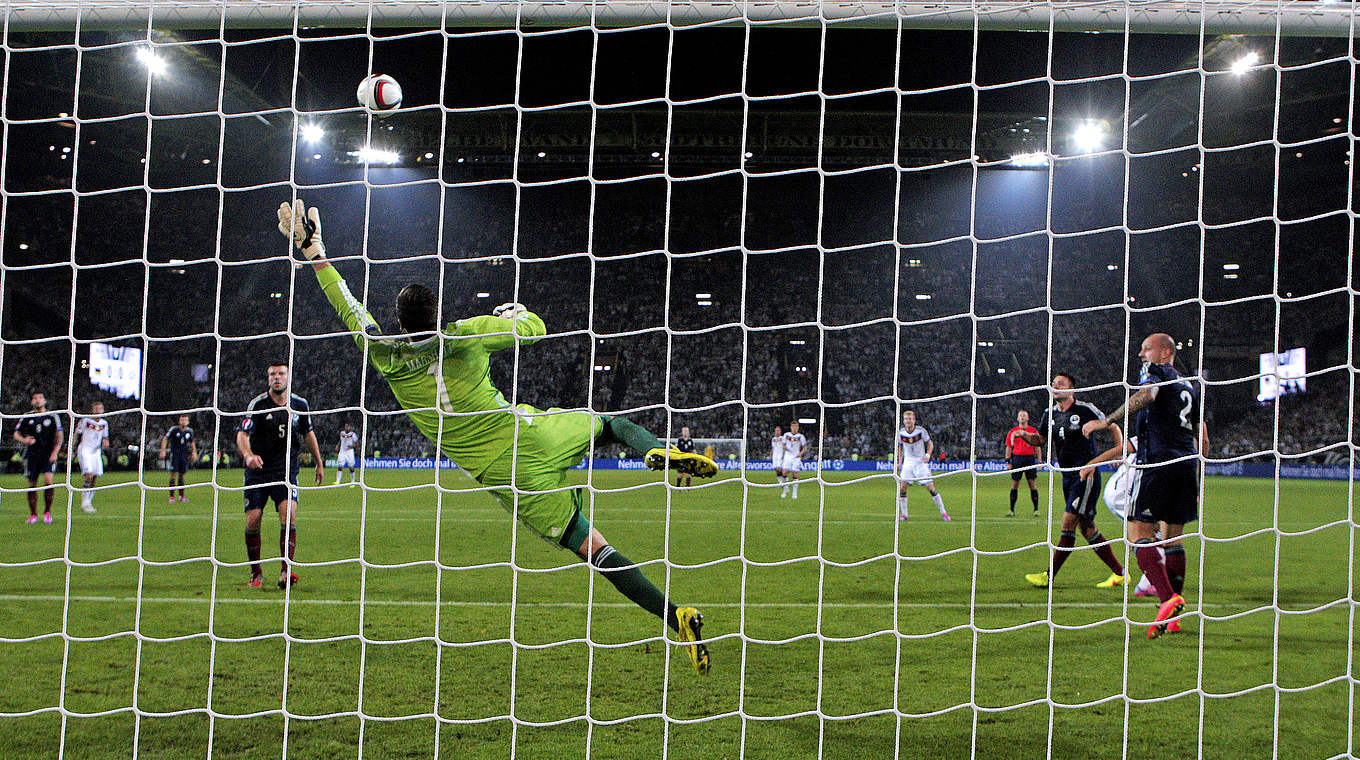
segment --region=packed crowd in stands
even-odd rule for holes
[[[446,319],[487,312],[500,301],[520,300],[546,320],[548,338],[493,360],[493,379],[514,403],[625,413],[665,437],[688,425],[697,437],[745,439],[750,457],[765,457],[772,428],[803,417],[824,458],[890,458],[899,411],[912,407],[949,458],[995,458],[1019,408],[1037,418],[1048,399],[1042,385],[1058,370],[1075,373],[1086,397],[1108,412],[1121,403],[1137,369],[1137,343],[1164,315],[1140,310],[1224,286],[1205,264],[1206,276],[1170,277],[1186,239],[1167,247],[1133,246],[1119,233],[1053,239],[1047,234],[978,245],[967,239],[928,244],[967,229],[968,218],[949,204],[905,204],[894,246],[892,224],[845,205],[837,226],[823,229],[820,248],[802,205],[751,200],[745,225],[721,196],[665,208],[664,199],[639,193],[599,203],[592,230],[580,203],[524,200],[517,235],[505,204],[485,200],[452,208],[441,239],[438,208],[417,205],[408,215],[374,213],[366,220],[324,208],[327,241],[337,265],[386,330],[396,332],[393,297],[410,280],[439,285]],[[232,224],[221,245],[185,224],[156,224],[143,256],[143,206],[93,197],[83,211],[109,230],[134,229],[125,239],[79,225],[75,259],[82,264],[128,263],[71,274],[69,234],[31,220],[8,233],[28,240],[31,254],[58,251],[53,268],[12,273],[5,284],[33,305],[26,333],[7,324],[0,368],[2,413],[23,414],[31,391],[44,390],[53,408],[85,412],[96,399],[107,405],[113,446],[132,462],[174,423],[173,410],[189,408],[206,450],[234,464],[236,420],[251,398],[264,391],[267,363],[287,358],[293,368],[295,390],[312,404],[324,453],[332,453],[345,421],[363,431],[366,455],[429,456],[433,448],[400,413],[386,385],[347,336],[307,271],[291,264],[274,230]],[[1255,353],[1312,341],[1315,366],[1345,365],[1345,342],[1321,327],[1345,323],[1345,294],[1279,306],[1267,287],[1260,301],[1221,309],[1173,308],[1177,337],[1188,336],[1180,364],[1206,375],[1213,458],[1277,451],[1317,461],[1347,454],[1350,384],[1345,369],[1312,379],[1307,392],[1265,407],[1254,402]],[[148,404],[114,397],[86,380],[84,343],[72,344],[70,334],[80,341],[140,336],[149,350],[147,381],[180,385],[172,395],[149,392]],[[1076,208],[1067,223],[1091,230],[1106,224],[1097,212]],[[159,203],[159,214],[195,214],[188,196]],[[991,220],[997,234],[1032,222],[1018,214]],[[1272,245],[1268,232],[1254,229],[1230,244]],[[240,218],[266,218],[273,199],[258,198]],[[1307,256],[1302,238],[1281,239],[1282,255]],[[212,365],[204,382],[184,376],[192,364]],[[1166,213],[1194,218],[1195,208],[1172,204]]]

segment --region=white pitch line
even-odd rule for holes
[[[704,608],[807,608],[892,609],[893,603],[852,603],[771,602],[767,603],[705,603]],[[409,607],[433,607],[436,602],[423,600],[356,600],[307,598],[294,595],[289,601],[292,605],[351,605]],[[138,597],[98,596],[79,596],[4,594],[0,598],[3,602],[44,601],[56,602],[135,603]],[[281,604],[286,601],[282,596],[229,598],[140,597],[142,603],[166,603]],[[926,609],[933,608],[966,609],[973,608],[996,609],[1025,609],[1042,610],[1051,606],[1044,603],[1011,603],[1007,602],[985,603],[919,603],[899,602],[897,607]],[[1052,608],[1122,608],[1122,602],[1061,602],[1051,604]],[[513,603],[498,601],[442,601],[439,605],[451,607],[510,607]],[[517,607],[583,608],[589,605],[581,602],[518,602]],[[632,602],[597,602],[590,606],[608,608],[633,608]],[[1231,605],[1223,603],[1206,603],[1187,607],[1223,608],[1250,605]],[[1151,608],[1151,603],[1129,602],[1129,608]]]

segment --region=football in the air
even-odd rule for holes
[[[356,95],[358,102],[376,116],[383,117],[389,115],[400,107],[402,100],[402,90],[400,85],[392,76],[384,74],[373,74],[364,78],[359,84]]]

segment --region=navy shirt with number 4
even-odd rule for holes
[[[1141,463],[1163,462],[1196,454],[1196,432],[1200,416],[1201,392],[1196,378],[1186,378],[1180,375],[1174,367],[1168,364],[1145,364],[1140,373],[1139,385],[1157,387],[1156,396],[1151,405],[1144,409],[1137,422],[1138,445],[1137,461]]]
[[[303,436],[312,431],[308,414],[309,406],[307,400],[290,393],[288,407],[277,405],[268,392],[251,399],[238,430],[248,433],[252,452],[262,458],[263,466],[258,470],[246,469],[246,482],[280,480],[286,471],[295,477],[300,468],[299,457],[302,447]]]
[[[1046,410],[1038,426],[1039,431],[1045,431],[1059,466],[1063,468],[1080,468],[1096,456],[1095,444],[1082,433],[1082,427],[1089,421],[1104,419],[1104,414],[1092,404],[1082,401],[1074,401],[1065,412],[1055,405]]]
[[[15,429],[20,436],[32,436],[37,442],[28,446],[28,457],[49,457],[55,446],[56,433],[63,429],[59,417],[54,413],[46,413],[26,416],[20,419]]]

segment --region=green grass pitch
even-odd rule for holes
[[[464,476],[448,472],[437,490],[430,472],[373,472],[361,488],[306,489],[302,497],[298,556],[302,583],[285,602],[271,561],[264,590],[246,588],[240,491],[213,489],[198,472],[187,504],[166,504],[164,490],[142,490],[125,475],[107,477],[93,516],[76,512],[68,525],[63,492],[54,525],[26,526],[23,494],[0,497],[0,758],[188,758],[466,758],[803,758],[1322,757],[1352,753],[1353,526],[1346,483],[1218,479],[1208,482],[1201,538],[1188,541],[1190,612],[1183,634],[1153,641],[1120,617],[1126,591],[1093,588],[1108,572],[1089,550],[1070,558],[1051,592],[1030,587],[1021,576],[1045,568],[1058,517],[1048,505],[1058,486],[1041,477],[1043,519],[1032,518],[1023,492],[1017,519],[1005,519],[1007,478],[953,475],[937,481],[955,521],[939,522],[924,490],[912,488],[912,521],[895,522],[891,480],[836,475],[825,485],[805,481],[797,502],[729,476],[680,492],[649,473],[596,473],[593,521],[611,542],[679,600],[703,609],[714,671],[702,680],[662,638],[662,627],[568,555],[527,534]],[[1129,598],[1129,617],[1148,622],[1153,604]],[[277,556],[275,533],[266,521],[265,556]],[[1120,530],[1103,508],[1098,523],[1108,536]],[[226,471],[218,483],[239,488],[240,471]],[[23,487],[17,476],[4,476],[0,486]]]

